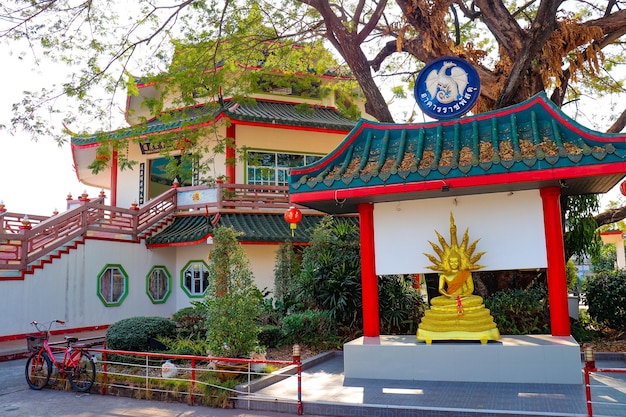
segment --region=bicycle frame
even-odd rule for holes
[[[27,382],[32,389],[39,390],[48,384],[52,375],[52,364],[61,376],[66,376],[72,388],[80,392],[86,392],[91,388],[95,380],[96,367],[94,358],[89,354],[84,345],[75,344],[79,339],[66,337],[67,346],[53,349],[49,344],[50,330],[53,323],[65,324],[63,320],[55,320],[50,322],[47,329],[41,330],[36,320],[31,323],[39,332],[44,333],[41,342],[41,346],[37,345],[32,349],[29,342],[29,347],[34,352],[27,361],[25,370]],[[58,360],[56,354],[63,351],[63,360]]]
[[[66,369],[78,365],[77,361],[80,357],[80,349],[73,349],[69,340],[66,347],[57,349],[58,352],[63,351],[63,360],[61,361],[57,360],[55,354],[48,341],[50,336],[50,330],[53,323],[65,324],[63,320],[56,320],[51,322],[47,330],[45,330],[46,336],[43,341],[43,345],[40,349],[38,354],[39,356],[45,351],[55,368],[62,374],[64,374]],[[41,331],[38,326],[38,322],[31,322],[37,329]]]

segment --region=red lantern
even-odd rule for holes
[[[301,221],[302,219],[302,212],[298,209],[296,207],[292,206],[285,212],[284,217],[286,221],[290,224],[290,226],[292,233],[292,237],[294,236],[294,232],[297,226],[297,223]]]
[[[620,185],[620,190],[622,194],[622,195],[626,196],[626,181],[623,181]]]

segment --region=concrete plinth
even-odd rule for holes
[[[472,382],[535,383],[566,384],[582,384],[580,351],[578,343],[571,337],[558,337],[547,335],[502,336],[501,340],[485,344],[469,342],[434,342],[430,345],[417,341],[414,335],[392,336],[383,335],[378,337],[362,337],[344,344],[344,374],[346,378]]]

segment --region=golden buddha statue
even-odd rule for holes
[[[450,217],[450,244],[435,230],[441,247],[429,241],[438,258],[430,254],[424,254],[433,264],[427,268],[440,272],[438,290],[441,295],[433,298],[430,303],[431,307],[425,313],[418,328],[417,339],[429,344],[434,340],[478,340],[484,344],[491,340],[500,340],[499,332],[488,309],[484,306],[482,297],[473,294],[474,286],[471,271],[485,267],[476,263],[485,252],[474,253],[478,240],[469,245],[469,232],[467,228],[459,247],[454,219],[451,212]]]

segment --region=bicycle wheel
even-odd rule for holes
[[[66,368],[66,372],[71,386],[75,390],[79,392],[86,392],[94,385],[96,369],[95,363],[91,355],[85,352],[81,352],[80,358],[75,366]]]
[[[31,355],[26,362],[25,373],[27,382],[31,389],[40,390],[48,384],[52,371],[52,363],[46,352],[38,351]]]

